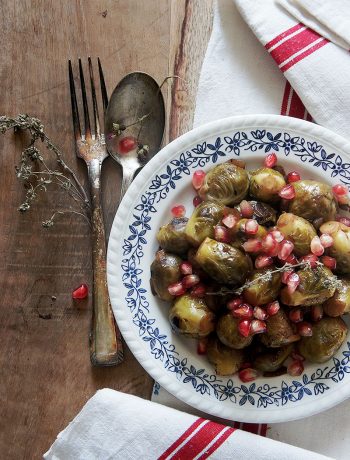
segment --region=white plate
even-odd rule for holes
[[[177,203],[183,203],[190,213],[193,208],[192,201],[194,194],[191,185],[191,175],[195,169],[209,170],[214,164],[226,161],[230,158],[240,158],[246,161],[248,169],[260,165],[267,151],[277,151],[280,162],[287,171],[298,170],[304,179],[317,179],[332,184],[340,182],[350,184],[349,143],[337,135],[314,124],[292,118],[269,115],[256,115],[223,119],[193,130],[170,143],[146,165],[133,182],[122,202],[114,221],[109,242],[107,264],[109,292],[114,313],[124,338],[133,353],[148,373],[167,390],[183,401],[202,411],[225,418],[245,422],[281,422],[309,416],[338,404],[350,395],[350,342],[346,342],[333,359],[322,365],[307,364],[303,375],[299,377],[284,376],[269,378],[260,378],[249,384],[242,384],[236,376],[225,378],[216,376],[212,367],[205,358],[196,353],[194,341],[173,334],[168,319],[168,305],[154,297],[149,289],[150,266],[157,248],[156,233],[160,226],[170,220],[170,208]]]

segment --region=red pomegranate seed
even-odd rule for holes
[[[252,252],[256,253],[260,251],[262,248],[262,244],[260,240],[258,239],[256,239],[252,238],[254,239],[249,239],[241,245],[246,252],[248,252],[252,253]]]
[[[341,184],[337,184],[332,187],[333,194],[341,196],[343,195],[347,195],[348,193],[348,188],[345,186]]]
[[[305,358],[300,354],[295,351],[294,350],[291,354],[291,357],[295,360],[301,361],[305,361]]]
[[[270,233],[275,240],[276,241],[279,243],[283,241],[284,239],[284,235],[278,230],[274,230],[271,232]]]
[[[227,228],[227,227],[216,225],[214,228],[214,237],[216,241],[227,243],[231,240],[229,232]]]
[[[185,261],[180,264],[180,270],[181,274],[186,275],[191,275],[193,272],[193,268],[191,263],[187,261]]]
[[[193,287],[199,283],[200,281],[200,279],[198,275],[194,274],[192,274],[185,276],[182,280],[182,284],[185,289],[188,289]]]
[[[241,320],[238,325],[238,330],[241,335],[245,337],[248,337],[250,333],[251,325],[251,321],[246,319],[242,320]]]
[[[323,247],[326,248],[331,247],[333,245],[334,241],[331,235],[325,233],[320,236],[320,241]]]
[[[265,255],[259,255],[255,260],[255,267],[258,269],[263,268],[269,266],[273,264],[273,260],[272,257]]]
[[[287,263],[291,265],[296,265],[298,262],[298,260],[294,254],[290,254],[285,261]]]
[[[303,337],[312,336],[312,325],[309,323],[305,321],[298,323],[297,327],[298,333],[299,335]]]
[[[251,368],[252,364],[253,363],[247,362],[243,362],[240,367],[240,370],[247,369],[247,368]]]
[[[192,296],[200,298],[205,296],[206,292],[206,286],[200,283],[198,284],[192,288],[190,292]]]
[[[207,352],[207,340],[205,339],[200,339],[197,344],[197,354],[200,355],[205,355]]]
[[[300,283],[300,278],[298,274],[296,273],[291,273],[288,278],[287,281],[287,287],[288,291],[290,294],[294,293]]]
[[[240,370],[238,374],[240,380],[245,383],[250,382],[255,380],[259,375],[258,371],[252,368],[247,368]]]
[[[322,305],[314,305],[312,306],[311,307],[311,316],[312,320],[316,322],[323,318],[323,309]]]
[[[240,210],[242,217],[247,218],[251,218],[254,212],[254,211],[251,205],[248,201],[244,200],[240,203]]]
[[[266,156],[264,160],[264,165],[268,168],[273,168],[277,163],[277,157],[275,153],[271,153],[267,155]]]
[[[252,335],[258,334],[266,332],[267,328],[265,321],[264,321],[257,319],[253,319],[251,323],[251,327],[250,332]]]
[[[281,260],[285,261],[290,255],[293,251],[294,249],[294,245],[291,241],[287,240],[284,240],[280,245],[278,253],[278,258]]]
[[[76,288],[72,293],[72,298],[77,300],[78,299],[83,299],[87,298],[88,294],[88,287],[86,284],[82,284]]]
[[[317,236],[316,236],[311,240],[310,249],[311,247],[311,252],[317,256],[321,256],[324,252],[324,248],[321,243],[320,238]]]
[[[171,295],[176,296],[180,296],[184,294],[185,294],[186,290],[182,283],[183,282],[175,282],[177,283],[173,283],[168,286],[168,291]]]
[[[247,234],[251,234],[253,235],[257,233],[259,228],[258,222],[256,220],[252,219],[248,219],[245,224],[245,231]]]
[[[122,138],[119,142],[119,152],[122,154],[126,154],[133,150],[137,148],[138,144],[137,140],[134,137],[129,136]]]
[[[236,309],[237,308],[244,303],[244,301],[242,297],[238,297],[231,300],[227,303],[227,308],[230,310]]]
[[[192,184],[195,190],[199,190],[203,184],[204,179],[206,175],[206,173],[202,170],[198,170],[194,172],[192,178]]]
[[[279,245],[277,241],[273,238],[272,234],[268,233],[262,240],[262,247],[264,251],[267,255],[272,256],[272,257],[277,255],[279,249]]]
[[[335,270],[336,268],[337,263],[335,258],[328,256],[323,256],[322,258],[321,256],[321,261],[325,266],[331,270]]]
[[[316,268],[318,260],[318,258],[317,256],[313,254],[308,254],[310,255],[303,256],[301,259],[301,261],[309,263],[311,268]]]
[[[295,190],[293,185],[291,184],[285,186],[280,190],[279,195],[282,199],[289,200],[291,200],[295,198]]]
[[[303,373],[304,369],[304,366],[301,360],[295,360],[288,365],[287,369],[287,373],[291,376],[299,376]]]
[[[196,207],[200,204],[201,204],[203,200],[198,196],[195,196],[193,199],[193,206]]]
[[[265,320],[268,318],[268,315],[266,311],[262,308],[258,306],[254,307],[254,318],[264,321]]]
[[[171,213],[172,213],[174,217],[179,218],[184,216],[186,212],[186,210],[184,206],[182,205],[175,205],[175,206],[171,208]]]
[[[250,319],[253,318],[253,307],[245,303],[243,303],[238,307],[232,310],[232,316],[236,318],[246,319]]]
[[[347,226],[348,227],[350,227],[350,218],[348,218],[344,216],[337,216],[336,220],[341,223]]]
[[[283,282],[281,283],[287,284],[288,279],[291,274],[295,272],[291,269],[289,270],[287,270],[283,271],[281,281]]]
[[[273,316],[274,315],[279,311],[280,307],[280,305],[278,301],[274,301],[274,302],[267,304],[266,309],[266,311],[269,316]]]
[[[238,219],[235,215],[231,214],[228,214],[222,219],[222,223],[228,228],[234,228],[238,221]]]
[[[295,171],[291,171],[287,176],[287,181],[290,183],[298,181],[302,178],[301,177],[299,173]]]
[[[290,310],[288,314],[290,321],[292,321],[294,323],[298,323],[302,321],[303,321],[303,313],[301,309],[299,308],[294,308]]]

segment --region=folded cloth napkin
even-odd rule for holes
[[[112,390],[106,389],[97,392],[87,403],[65,430],[60,433],[48,452],[43,456],[46,460],[140,460],[168,459],[179,460],[209,459],[232,460],[324,460],[328,458],[311,452],[261,437],[236,429],[197,417],[157,404]]]

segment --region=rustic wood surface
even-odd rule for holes
[[[71,290],[84,281],[91,286],[91,247],[88,227],[80,218],[64,216],[51,230],[41,229],[41,221],[49,218],[51,206],[68,207],[70,200],[62,190],[49,193],[27,214],[22,215],[16,210],[25,194],[14,173],[14,166],[19,160],[21,141],[11,133],[0,137],[0,260],[0,308],[1,353],[0,360],[0,457],[6,459],[38,459],[47,450],[58,434],[98,389],[108,387],[147,398],[151,395],[152,381],[125,346],[125,362],[116,368],[92,368],[89,359],[88,337],[91,315],[91,300],[75,305],[71,299]],[[182,77],[164,89],[169,114],[166,142],[191,128],[198,77],[211,27],[212,0],[1,0],[0,5],[0,40],[2,49],[0,64],[0,115],[32,114],[42,120],[50,137],[65,151],[69,163],[79,171],[79,176],[86,184],[86,172],[83,163],[75,158],[68,87],[67,60],[99,56],[103,64],[108,92],[128,71],[139,70],[148,72],[160,83],[168,74]],[[120,171],[112,160],[108,158],[103,167],[104,210],[108,235],[116,209],[120,184]]]

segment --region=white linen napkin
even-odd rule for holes
[[[60,433],[48,452],[43,457],[47,460],[152,460],[158,459],[189,460],[201,459],[242,460],[325,460],[329,458],[301,449],[271,440],[171,409],[134,396],[128,395],[113,390],[105,389],[97,392],[87,403],[65,430]]]

